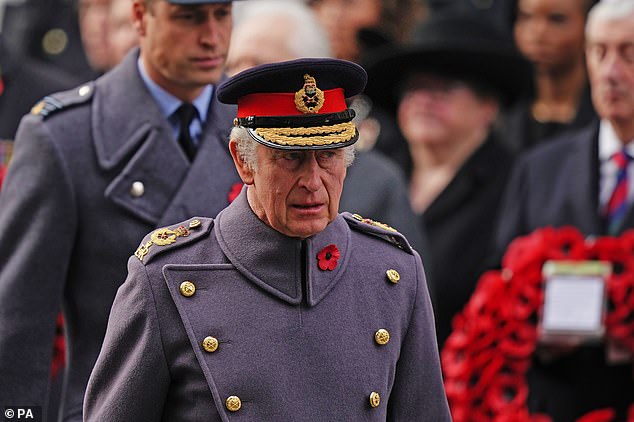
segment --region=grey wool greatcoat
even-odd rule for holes
[[[160,230],[147,238],[128,264],[129,274],[115,299],[104,344],[88,386],[84,410],[87,421],[293,421],[451,421],[441,375],[431,307],[420,257],[400,234],[360,221],[347,213],[340,214],[323,232],[304,240],[284,236],[265,225],[251,211],[244,192],[214,220],[197,218],[172,227],[172,244],[162,246],[148,242],[167,238]],[[327,245],[336,245],[341,257],[333,271],[319,269],[317,255]],[[377,341],[374,334],[383,329],[389,333],[389,342]],[[397,283],[389,281],[386,271],[395,269],[401,277]]]
[[[169,126],[139,75],[137,68],[138,52],[132,52],[121,65],[95,81],[73,90],[54,95],[35,107],[33,113],[24,118],[18,131],[13,158],[0,197],[0,360],[0,405],[45,406],[56,316],[63,304],[66,325],[68,361],[65,394],[63,399],[63,420],[81,420],[82,402],[89,376],[100,349],[113,299],[126,274],[126,261],[146,233],[154,228],[178,222],[192,215],[214,216],[228,204],[228,195],[233,184],[240,181],[227,148],[235,108],[221,104],[214,98],[195,161],[190,163],[173,137]]]

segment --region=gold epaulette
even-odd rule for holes
[[[346,212],[341,214],[352,228],[368,233],[381,238],[389,242],[400,249],[411,254],[413,253],[412,248],[406,238],[394,228],[384,223],[360,216],[359,214],[353,214]]]
[[[208,235],[213,225],[213,219],[209,218],[196,217],[173,226],[156,229],[145,237],[140,245],[134,253],[135,257],[145,264],[149,262],[153,256],[170,249],[174,247],[178,247],[190,243],[195,240]]]

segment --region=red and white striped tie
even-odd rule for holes
[[[629,162],[633,159],[623,150],[612,156],[612,160],[617,164],[617,178],[615,187],[607,204],[606,210],[606,214],[608,226],[608,234],[613,235],[617,235],[629,209],[628,194],[628,176],[627,172]]]

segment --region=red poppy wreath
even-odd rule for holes
[[[536,317],[543,302],[544,293],[543,264],[550,260],[598,260],[612,262],[613,271],[606,281],[608,303],[605,321],[606,337],[634,353],[634,229],[618,237],[599,237],[586,240],[576,228],[566,227],[555,229],[549,227],[537,230],[512,242],[504,255],[501,271],[489,271],[482,275],[473,294],[461,313],[453,321],[453,331],[444,346],[441,355],[446,391],[454,422],[478,421],[509,422],[551,422],[551,417],[541,414],[529,414],[527,406],[528,388],[525,376],[537,345]],[[581,417],[577,422],[614,422],[615,412],[610,408],[595,410]],[[628,422],[634,422],[634,402],[629,409]]]

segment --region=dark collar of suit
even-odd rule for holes
[[[583,128],[570,134],[565,150],[560,149],[557,154],[560,158],[559,163],[562,167],[560,174],[565,175],[570,181],[568,196],[571,202],[570,206],[577,211],[576,225],[584,234],[602,234],[604,222],[599,210],[599,168],[598,145],[598,119]],[[555,138],[552,142],[558,142]]]
[[[308,305],[313,306],[319,303],[332,289],[343,276],[350,253],[350,228],[340,215],[320,233],[305,240],[287,237],[266,225],[252,211],[247,201],[245,188],[232,204],[218,215],[214,228],[218,241],[223,252],[234,266],[249,280],[271,294],[293,305],[301,304],[303,297]],[[334,271],[320,270],[316,256],[323,248],[334,243],[340,252],[338,263]],[[302,273],[305,273],[305,283],[302,282]],[[304,285],[307,291],[303,293]],[[305,272],[302,268],[305,263]]]

